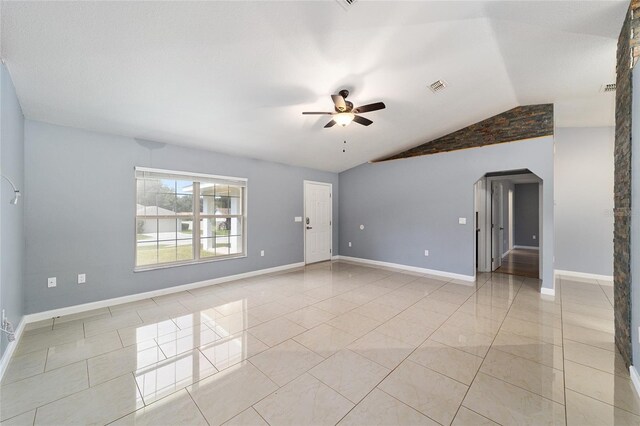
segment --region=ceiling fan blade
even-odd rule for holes
[[[347,107],[345,101],[345,99],[340,95],[331,95],[333,101],[338,111],[346,111]]]
[[[374,103],[358,107],[353,110],[354,113],[358,114],[363,113],[370,112],[386,108],[386,105],[382,102],[376,102],[378,103]]]
[[[331,112],[302,112],[303,115],[332,115],[335,113]]]
[[[359,124],[366,126],[368,126],[373,123],[372,121],[366,118],[356,115],[355,115],[353,119],[353,121]]]
[[[327,123],[324,127],[324,128],[328,128],[333,126],[337,123],[336,122],[335,120],[331,120],[331,121]]]

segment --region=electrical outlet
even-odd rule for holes
[[[77,279],[78,284],[82,284],[86,283],[86,274],[82,273],[83,274],[78,274],[78,281]]]
[[[57,286],[56,279],[56,277],[51,277],[49,278],[48,279],[48,288],[52,288]]]
[[[466,223],[466,218],[462,217],[460,217],[459,220],[459,224],[464,225],[466,225],[467,221]]]
[[[348,242],[348,246],[351,247],[352,247],[352,242]]]
[[[429,256],[429,250],[424,250],[424,255],[425,257]]]
[[[265,251],[263,250],[260,251],[260,256],[265,256]]]

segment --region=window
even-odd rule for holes
[[[141,168],[137,167],[135,171],[136,181],[136,232],[135,269],[141,270],[245,256],[246,236],[246,179]]]

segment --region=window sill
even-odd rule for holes
[[[161,269],[173,268],[177,267],[188,266],[222,261],[242,258],[246,258],[248,256],[245,254],[234,255],[214,258],[208,259],[203,259],[185,262],[167,263],[152,265],[138,267],[134,267],[133,271],[134,273],[151,271]]]

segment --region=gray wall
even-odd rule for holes
[[[640,327],[640,256],[637,254],[640,249],[640,208],[636,207],[640,205],[640,144],[637,142],[640,141],[640,89],[640,73],[636,68],[636,72],[632,72],[632,149],[631,157],[632,183],[632,191],[631,204],[632,208],[631,225],[631,326],[632,354],[632,359],[636,370],[640,370],[640,344],[638,327]]]
[[[303,223],[294,223],[294,216],[303,216],[303,179],[332,182],[334,194],[334,255],[338,246],[338,174],[225,155],[211,152],[155,143],[140,143],[133,139],[103,134],[27,120],[25,126],[25,154],[26,180],[25,203],[27,272],[26,277],[26,311],[30,313],[159,289],[182,284],[303,261]],[[134,273],[135,184],[133,175],[135,166],[141,166],[242,177],[248,178],[248,257],[244,258]],[[87,273],[87,283],[81,286],[76,283],[78,273]],[[47,289],[47,277],[57,277],[57,288]],[[265,250],[265,257],[259,257],[260,250]]]
[[[528,184],[515,184],[514,195],[514,245],[536,247],[539,245],[539,206],[538,183],[530,183]]]
[[[475,255],[474,204],[474,183],[488,172],[528,168],[544,180],[543,191],[544,226],[541,253],[544,272],[544,287],[553,288],[553,137],[547,137],[479,148],[386,162],[361,165],[340,174],[340,255],[355,257],[401,264],[473,276]],[[458,225],[458,217],[467,217],[467,225]],[[424,257],[424,249],[430,249],[430,257]],[[365,226],[364,230],[358,229],[361,224]]]
[[[15,196],[12,187],[6,180],[0,178],[0,307],[4,309],[9,320],[17,327],[23,316],[23,285],[24,257],[25,248],[24,241],[24,228],[23,224],[24,206],[22,200],[16,205],[10,205],[9,201]],[[24,184],[24,118],[9,74],[4,65],[0,64],[0,155],[1,173],[12,180],[19,190],[23,190]],[[8,341],[3,332],[0,341],[0,357],[4,352]]]
[[[556,269],[612,276],[613,272],[613,232],[614,144],[614,127],[595,127],[593,128],[558,128],[556,133],[555,180],[556,205],[555,212],[556,234]]]

